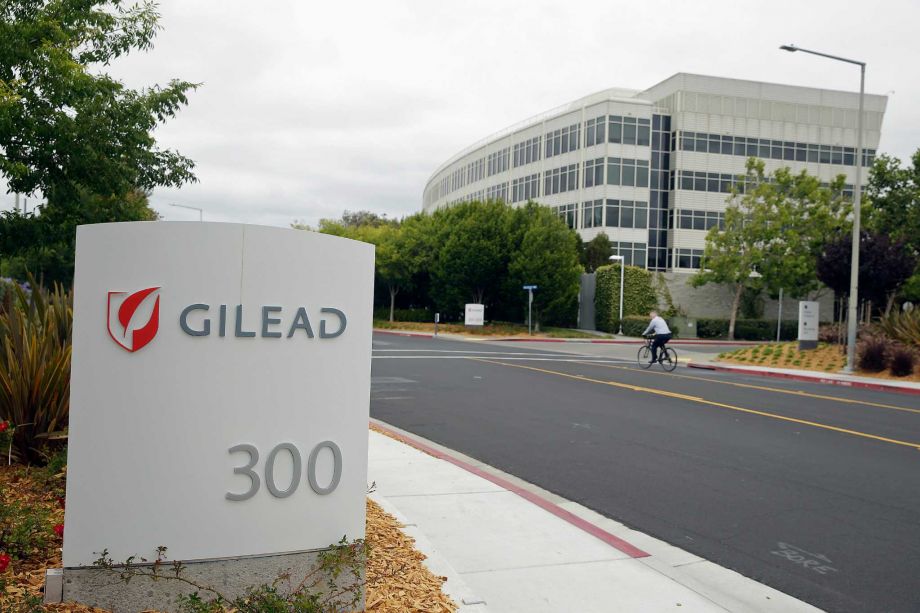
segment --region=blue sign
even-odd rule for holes
[[[524,285],[523,288],[525,290],[533,290],[538,288],[538,286],[536,285]]]

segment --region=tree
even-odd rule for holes
[[[517,248],[512,255],[508,267],[510,283],[522,296],[521,286],[525,284],[537,285],[538,289],[534,292],[533,313],[537,331],[541,322],[551,322],[569,324],[575,320],[582,267],[578,260],[575,233],[548,207],[529,202],[524,207],[514,210],[514,225],[520,229],[521,235]]]
[[[155,86],[141,91],[131,90],[106,74],[91,74],[91,66],[103,66],[135,49],[149,50],[159,25],[154,4],[127,5],[119,0],[88,0],[81,2],[26,0],[9,0],[0,6],[0,78],[3,84],[0,100],[0,171],[8,182],[10,191],[29,194],[41,191],[50,204],[63,205],[73,201],[79,189],[106,196],[125,194],[136,189],[147,190],[161,185],[179,186],[194,179],[192,161],[174,151],[158,149],[151,131],[187,104],[187,93],[197,85],[173,79],[166,87]]]
[[[166,86],[133,91],[105,73],[90,72],[134,50],[149,50],[159,25],[154,4],[129,5],[119,0],[88,0],[81,2],[58,0],[10,0],[0,4],[0,152],[0,174],[6,179],[9,191],[28,194],[41,193],[47,201],[38,215],[6,214],[0,222],[0,241],[5,245],[3,254],[33,265],[38,261],[48,277],[68,282],[72,274],[73,230],[78,223],[91,223],[100,217],[107,221],[137,220],[137,195],[158,186],[179,186],[194,179],[192,161],[176,152],[158,148],[152,132],[187,103],[187,93],[197,85],[175,79]],[[27,244],[13,233],[39,240]]]
[[[870,172],[866,193],[869,204],[863,211],[866,228],[877,233],[886,235],[896,242],[902,242],[906,251],[920,256],[920,148],[912,156],[910,165],[903,168],[899,159],[882,154],[875,162]],[[920,300],[920,266],[898,291],[904,300]]]
[[[479,202],[473,201],[438,210],[432,216],[433,239],[437,249],[431,268],[431,297],[438,310],[449,312],[460,312],[466,302],[489,304],[497,300],[501,292],[511,254],[517,245],[510,239],[511,208],[500,201]]]
[[[884,312],[889,313],[893,301],[894,295],[909,279],[917,266],[917,256],[905,247],[905,243],[892,241],[886,235],[862,231],[860,235],[858,284],[859,298],[864,301],[870,301],[880,309],[884,305]],[[827,242],[817,260],[817,274],[820,280],[835,292],[838,297],[849,296],[852,255],[851,234],[842,234],[838,238]]]
[[[818,180],[804,172],[794,175],[786,168],[778,169],[769,178],[765,175],[763,161],[750,158],[747,163],[747,173],[731,196],[725,215],[724,228],[713,227],[707,235],[701,269],[690,281],[696,287],[712,282],[726,284],[732,288],[733,298],[729,322],[729,337],[734,339],[734,328],[740,303],[746,290],[756,292],[764,288],[775,294],[783,287],[791,296],[802,296],[818,288],[815,266],[817,252],[830,235],[839,229],[848,211],[842,190],[843,178],[838,178],[830,188],[822,188]]]
[[[391,225],[385,225],[374,228],[370,238],[376,246],[376,271],[379,278],[388,288],[390,299],[390,306],[389,321],[394,321],[395,299],[400,290],[410,284],[415,271],[414,265],[416,261],[412,254],[405,236],[399,227]]]
[[[609,264],[609,259],[613,249],[611,241],[605,233],[601,232],[587,243],[584,247],[581,260],[586,272],[593,272],[598,268]]]

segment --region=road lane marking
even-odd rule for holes
[[[850,404],[858,404],[875,407],[920,414],[920,409],[916,409],[868,401],[844,398],[812,393],[799,390],[789,390],[752,384],[726,381],[704,377],[685,375],[619,366],[605,366],[611,368],[646,374],[667,376],[716,383],[738,387],[760,390],[818,399],[835,401]]]
[[[567,378],[662,396],[678,398],[698,403],[794,423],[870,439],[920,450],[920,443],[904,441],[816,422],[786,416],[759,410],[746,408],[708,400],[700,397],[687,396],[661,390],[612,381],[606,381],[583,376],[518,364],[512,364],[480,358],[468,358],[472,360],[560,376]]]
[[[458,356],[450,355],[446,356],[440,355],[424,355],[372,356],[373,360],[390,359],[419,359],[442,360],[463,360],[470,359],[475,360],[480,359],[485,360],[486,358],[507,360],[512,361],[538,361],[561,362],[576,362],[589,363],[593,361],[582,358],[574,357],[513,357],[494,356],[487,354],[468,356],[464,355]],[[595,361],[599,363],[622,363],[627,362],[630,360],[611,358],[603,358]]]

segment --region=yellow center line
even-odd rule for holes
[[[677,398],[694,402],[741,412],[799,424],[870,439],[897,445],[920,449],[920,443],[903,441],[807,420],[800,419],[763,411],[736,406],[708,400],[704,398],[674,393],[666,391],[612,381],[608,381],[546,369],[518,364],[511,364],[494,360],[479,358],[467,358],[471,360],[555,375],[567,378],[662,396]]]
[[[789,390],[758,385],[727,381],[716,379],[648,370],[587,361],[573,360],[574,363],[578,363],[653,375],[665,376],[716,383],[726,385],[798,396],[833,401],[850,404],[857,404],[912,413],[920,414],[920,409],[916,409],[867,401],[811,393],[799,390]]]

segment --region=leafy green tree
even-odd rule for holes
[[[869,205],[863,207],[864,226],[873,232],[889,236],[893,241],[903,243],[905,250],[915,255],[920,255],[920,148],[911,157],[910,166],[902,166],[900,159],[883,154],[877,158],[870,172],[866,193]],[[919,266],[901,288],[899,292],[904,300],[920,301],[920,268]]]
[[[511,208],[500,201],[477,202],[473,201],[438,210],[432,216],[432,237],[438,250],[431,267],[431,297],[439,311],[451,313],[461,311],[465,303],[470,302],[491,305],[499,298],[512,252],[516,245],[510,240],[511,220]]]
[[[178,186],[194,180],[192,161],[174,151],[158,148],[152,131],[177,113],[197,85],[176,79],[167,84],[134,91],[98,69],[133,50],[149,50],[158,27],[158,15],[153,3],[131,4],[117,0],[10,0],[0,3],[0,152],[0,173],[11,192],[42,195],[46,201],[38,215],[5,214],[0,221],[0,241],[3,255],[44,274],[45,283],[56,279],[68,284],[72,276],[74,229],[77,224],[103,221],[130,221],[150,216],[143,197],[143,212],[137,211],[138,194],[158,186]]]
[[[602,232],[585,244],[581,260],[583,266],[586,272],[593,272],[598,268],[609,264],[609,258],[612,253],[613,245],[606,233]]]
[[[842,190],[843,178],[838,178],[830,188],[822,188],[818,180],[804,172],[793,174],[786,168],[779,169],[769,177],[764,174],[764,162],[752,158],[748,161],[746,174],[739,188],[732,193],[725,214],[725,228],[713,227],[707,235],[701,269],[690,281],[695,287],[713,282],[729,285],[734,293],[729,322],[729,338],[734,338],[735,322],[744,291],[755,293],[765,288],[774,295],[783,287],[790,296],[803,296],[819,287],[816,269],[816,259],[822,245],[841,228],[849,209]]]
[[[521,229],[521,237],[511,257],[508,267],[510,284],[522,296],[521,286],[525,284],[536,284],[539,288],[534,292],[533,315],[537,331],[541,322],[571,324],[575,318],[582,268],[578,258],[575,232],[547,207],[530,202],[523,207],[514,210],[514,224]]]

